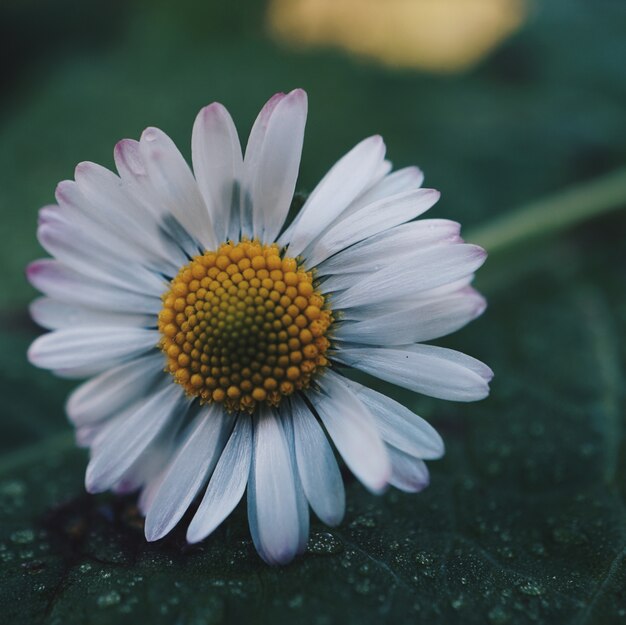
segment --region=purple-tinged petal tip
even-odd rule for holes
[[[139,153],[139,142],[132,139],[123,139],[117,143],[114,149],[114,159],[120,175],[126,170],[135,176],[142,176],[146,175],[146,171]]]

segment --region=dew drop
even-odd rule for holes
[[[35,533],[30,529],[25,529],[23,530],[18,530],[12,533],[10,537],[12,542],[19,544],[27,544],[33,542],[35,537]]]
[[[0,495],[7,497],[18,497],[23,496],[26,490],[24,483],[16,480],[17,481],[9,481],[0,483]]]
[[[376,525],[376,521],[371,517],[363,515],[359,515],[355,520],[350,523],[351,528],[363,527],[368,528],[374,528]]]
[[[475,482],[473,479],[465,477],[462,481],[461,483],[461,487],[466,491],[472,491],[475,487]]]
[[[564,545],[581,545],[589,541],[583,534],[574,528],[566,527],[557,527],[552,532],[552,537],[556,543]]]
[[[428,554],[424,552],[418,552],[415,557],[417,564],[424,566],[432,563],[432,557]]]
[[[519,590],[524,594],[530,596],[538,596],[542,594],[543,590],[539,585],[534,582],[528,581],[523,583],[519,586]]]
[[[304,599],[303,595],[299,594],[291,598],[288,602],[288,606],[292,609],[297,609],[303,606]]]
[[[511,560],[515,558],[515,555],[513,551],[510,547],[503,547],[498,550],[502,557]]]
[[[541,556],[545,555],[545,546],[541,543],[534,543],[531,547],[531,552],[536,555]]]
[[[307,549],[310,553],[321,555],[329,555],[341,553],[343,550],[343,543],[335,536],[329,532],[317,532],[310,537]]]
[[[494,625],[504,625],[508,622],[510,618],[508,614],[504,610],[501,606],[497,606],[490,610],[487,616],[490,622]]]
[[[371,587],[370,583],[368,579],[365,579],[354,586],[355,591],[359,594],[362,595],[366,595],[370,593],[371,591]]]
[[[97,605],[102,608],[110,607],[119,604],[121,600],[121,596],[119,592],[114,590],[107,593],[103,594],[98,597],[97,601]]]

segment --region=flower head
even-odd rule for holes
[[[392,173],[381,137],[364,139],[332,167],[286,227],[299,167],[307,109],[306,93],[276,94],[260,111],[243,155],[232,118],[221,104],[210,104],[198,114],[192,133],[193,173],[171,140],[160,129],[148,128],[139,141],[123,140],[114,148],[118,175],[90,162],[77,166],[74,180],[59,183],[55,205],[41,208],[37,237],[53,258],[31,263],[27,277],[45,295],[32,303],[32,317],[50,332],[35,340],[29,351],[30,361],[67,378],[90,378],[72,393],[66,407],[80,445],[91,448],[85,484],[89,491],[138,492],[148,541],[166,536],[197,498],[200,502],[186,533],[189,542],[201,541],[226,519],[247,491],[249,526],[259,555],[268,563],[285,563],[304,550],[308,538],[309,507],[328,525],[340,524],[344,513],[344,487],[330,440],[352,472],[372,492],[382,492],[389,484],[410,493],[423,489],[429,481],[425,460],[440,458],[445,448],[433,427],[394,400],[343,375],[350,367],[423,394],[462,402],[485,398],[492,372],[479,361],[455,351],[421,343],[451,333],[482,313],[486,303],[470,284],[486,253],[461,241],[458,223],[440,219],[415,220],[436,203],[439,193],[422,187],[423,174],[413,166]]]

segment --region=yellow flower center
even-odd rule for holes
[[[325,355],[330,345],[326,334],[333,320],[331,311],[326,308],[324,298],[314,287],[312,275],[292,258],[282,257],[277,244],[263,245],[256,241],[243,241],[236,244],[226,242],[216,252],[207,251],[183,267],[172,281],[170,290],[163,295],[163,307],[157,320],[161,336],[160,347],[167,357],[167,369],[190,396],[198,396],[202,402],[223,402],[227,409],[253,411],[260,401],[275,406],[297,389],[307,388],[316,372],[329,364]]]

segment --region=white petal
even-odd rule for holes
[[[303,90],[297,89],[279,99],[274,100],[269,112],[264,108],[259,115],[250,134],[244,161],[244,202],[252,201],[253,235],[265,242],[273,242],[278,235],[286,217],[293,197],[300,163],[307,112],[307,96]]]
[[[67,222],[47,219],[40,223],[37,232],[39,242],[52,256],[83,275],[141,293],[149,295],[160,296],[167,287],[167,281],[157,274],[136,262],[129,260],[125,254],[125,248],[110,248],[99,239],[97,230],[86,231]]]
[[[257,517],[257,499],[255,490],[254,471],[254,446],[247,488],[247,515],[250,532],[254,546],[260,556],[265,562],[270,563],[264,551],[260,538]],[[294,555],[291,557],[295,557],[297,546],[293,550]],[[295,513],[297,516],[297,507]],[[294,506],[296,505],[294,501]],[[295,491],[294,498],[295,500]]]
[[[148,541],[158,540],[170,532],[187,510],[189,506],[205,483],[216,464],[224,446],[231,420],[226,418],[222,405],[212,405],[202,410],[185,441],[181,445],[168,467],[163,479],[148,508],[145,523],[145,536]]]
[[[363,207],[349,216],[343,217],[339,220],[311,245],[303,253],[311,267],[315,266],[341,250],[345,249],[353,244],[417,217],[432,207],[439,200],[440,192],[430,189],[418,189],[378,200]]]
[[[116,168],[121,179],[126,183],[125,188],[130,192],[133,186],[147,187],[148,181],[148,175],[140,147],[139,141],[131,139],[123,139],[115,145],[114,152],[114,157]],[[133,197],[137,198],[133,192]]]
[[[379,182],[380,182],[389,174],[393,167],[392,162],[388,160],[384,160],[379,166],[374,176],[373,177],[369,187],[358,197],[361,197],[377,186]],[[358,201],[358,199],[354,201]]]
[[[384,444],[380,436],[373,416],[345,382],[343,377],[328,370],[320,380],[323,393],[311,391],[308,395],[334,443],[347,465],[357,478],[370,490],[377,493],[385,489],[391,473],[391,468]]]
[[[342,313],[342,319],[349,320],[362,320],[393,313],[400,311],[409,311],[419,306],[450,295],[456,294],[464,289],[468,289],[474,278],[474,274],[472,273],[459,280],[432,289],[428,289],[410,294],[406,297],[381,301],[370,304],[365,304],[346,309]]]
[[[48,205],[39,210],[38,221],[39,226],[51,225],[72,230],[78,238],[83,239],[95,240],[98,247],[111,250],[112,254],[134,264],[142,263],[147,255],[137,242],[121,237],[119,225],[115,226],[107,220],[107,209],[97,208],[88,201],[75,181],[65,180],[58,184],[55,193],[58,205]],[[82,166],[86,168],[92,164],[82,163],[77,166],[77,173]],[[102,169],[110,175],[114,176],[110,171]]]
[[[201,247],[193,233],[189,233],[172,213],[167,203],[167,196],[163,199],[153,184],[149,176],[145,158],[139,142],[129,139],[123,139],[116,144],[114,152],[115,162],[124,187],[128,195],[132,196],[135,202],[154,214],[158,227],[157,233],[161,241],[162,249],[168,250],[170,257],[176,268],[186,264],[189,258],[197,254]]]
[[[309,506],[299,475],[296,457],[293,420],[291,412],[283,411],[280,416],[288,444],[296,497],[296,505],[298,513],[299,533],[299,537],[297,553],[300,554],[306,550],[309,534],[310,525]]]
[[[286,97],[284,93],[280,92],[275,94],[268,100],[259,113],[251,130],[246,147],[244,161],[244,177],[247,179],[242,182],[242,188],[240,204],[240,229],[237,233],[237,236],[252,238],[254,229],[254,219],[251,193],[249,188],[252,181],[249,176],[254,171],[268,124],[277,105]]]
[[[259,555],[269,564],[284,564],[292,560],[298,551],[300,536],[299,517],[290,455],[286,438],[277,415],[269,409],[261,409],[260,416],[255,420],[254,435],[254,453],[248,489],[248,513],[252,536]]]
[[[419,492],[428,486],[430,482],[430,478],[428,469],[425,463],[421,460],[415,458],[389,445],[388,450],[391,459],[392,467],[392,474],[390,480],[390,484],[396,488],[405,492],[411,493],[415,493]]]
[[[86,448],[90,447],[95,439],[106,426],[106,423],[99,423],[95,425],[85,425],[76,427],[74,433],[77,446],[82,448]]]
[[[369,186],[383,162],[385,151],[385,146],[380,136],[373,136],[361,142],[336,163],[312,192],[293,223],[281,237],[279,241],[281,245],[288,245],[288,254],[294,257],[302,253],[309,243],[337,218],[361,192]]]
[[[154,327],[156,323],[156,317],[152,315],[138,314],[124,314],[93,310],[83,307],[70,305],[60,301],[46,297],[39,297],[30,304],[29,309],[32,318],[39,325],[47,329],[59,329],[71,327],[104,325],[111,326],[115,325],[139,327]]]
[[[122,476],[111,488],[115,493],[122,489],[128,491],[128,489],[136,490],[159,479],[159,483],[164,472],[162,467],[167,467],[173,455],[173,451],[176,447],[178,430],[177,424],[170,424],[170,427],[165,427],[161,433],[125,472]],[[184,419],[185,415],[183,410],[178,416],[180,420]],[[145,517],[145,510],[141,512]]]
[[[129,415],[124,414],[109,423],[106,429],[99,434],[92,448],[92,456],[86,472],[86,487],[89,492],[102,492],[118,481],[157,437],[174,413],[183,409],[184,394],[181,386],[173,383],[167,385],[145,402],[133,413]]]
[[[93,219],[98,224],[112,227],[112,232],[135,234],[139,245],[146,231],[151,232],[155,217],[142,206],[135,203],[133,197],[127,193],[121,179],[108,169],[92,162],[85,161],[78,164],[75,169],[75,185],[62,183],[57,191],[57,198],[60,204],[74,207],[80,210]]]
[[[104,372],[100,375],[87,381],[72,392],[67,401],[66,410],[69,418],[75,425],[80,426],[94,424],[116,414],[126,406],[147,395],[155,386],[158,379],[163,377],[164,357],[162,353],[155,352]]]
[[[471,273],[458,280],[436,287],[418,292],[403,301],[408,302],[412,301],[417,302],[427,301],[458,292],[462,289],[468,287],[473,282],[475,275]]]
[[[156,347],[161,337],[158,331],[139,328],[112,327],[101,326],[97,327],[82,327],[54,331],[37,338],[31,345],[28,351],[28,357],[31,363],[38,367],[52,369],[60,369],[76,367],[95,367],[102,370],[135,357]]]
[[[230,236],[238,236],[239,222],[239,190],[243,169],[243,161],[241,147],[235,126],[229,112],[220,103],[214,103],[200,110],[194,125],[192,136],[192,157],[194,173],[200,191],[208,208],[214,231],[219,241],[225,241],[229,236],[232,221],[236,221],[237,233]]]
[[[162,221],[152,204],[151,198],[137,198],[127,183],[107,169],[94,163],[82,162],[76,168],[75,173],[76,183],[66,182],[58,185],[56,196],[61,206],[82,212],[83,216],[91,220],[103,242],[117,240],[116,248],[132,248],[127,253],[136,259],[142,259],[148,266],[157,268],[161,272],[170,273],[179,267],[181,258],[175,247],[168,243],[161,231]]]
[[[43,259],[31,263],[27,269],[27,276],[32,285],[47,295],[57,300],[70,304],[109,311],[128,313],[148,313],[156,315],[162,308],[161,298],[151,295],[147,295],[123,289],[115,285],[95,280],[66,267],[54,259]]]
[[[117,495],[127,495],[132,493],[138,490],[141,486],[141,482],[134,479],[136,477],[133,475],[127,476],[129,477],[124,476],[115,484],[111,486],[110,490]]]
[[[335,359],[382,379],[417,392],[437,398],[463,402],[476,401],[485,398],[489,392],[489,382],[493,375],[490,369],[478,361],[457,351],[433,346],[420,344],[392,349],[368,347],[343,349],[334,354]]]
[[[165,477],[168,465],[173,456],[179,442],[176,429],[170,427],[170,431],[174,430],[171,435],[165,436],[161,435],[156,443],[152,444],[146,453],[140,456],[138,461],[127,473],[132,472],[134,468],[138,468],[144,478],[140,480],[143,486],[137,505],[141,514],[145,517]],[[180,418],[185,417],[181,412]]]
[[[428,301],[419,303],[412,308],[401,308],[396,312],[368,318],[358,322],[341,324],[335,331],[335,337],[340,340],[352,342],[385,346],[398,345],[432,340],[454,332],[482,314],[486,307],[485,299],[472,288],[467,288],[455,294]]]
[[[228,516],[234,509],[242,498],[248,479],[252,454],[252,418],[246,414],[242,414],[237,420],[229,440],[224,449],[211,478],[201,503],[190,524],[187,533],[187,542],[192,543],[201,541],[214,531]]]
[[[365,205],[371,201],[367,199],[372,191],[377,188],[379,184],[385,179],[393,168],[393,164],[388,160],[383,160],[378,167],[368,183],[364,188],[340,215],[339,219],[341,219],[363,206],[362,200],[365,198]],[[326,229],[319,235],[322,236]],[[333,223],[332,221],[329,227],[332,227]]]
[[[297,468],[292,450],[294,477],[294,484],[296,496],[296,504],[298,512],[299,532],[299,537],[297,550],[297,554],[301,554],[305,552],[307,547],[310,529],[310,524],[309,505],[297,472]]]
[[[146,483],[141,493],[137,503],[138,509],[145,518],[145,516],[165,476],[165,468],[151,477]]]
[[[320,292],[324,294],[331,293],[336,293],[340,291],[344,291],[352,287],[357,282],[366,278],[368,274],[364,273],[348,273],[346,274],[335,274],[323,278],[319,286]],[[333,305],[335,300],[333,298]]]
[[[399,194],[419,189],[423,183],[424,177],[423,173],[418,167],[408,167],[389,174],[391,167],[391,163],[384,161],[374,182],[360,194],[341,215],[341,220],[353,214],[369,204]]]
[[[418,167],[410,166],[396,171],[386,176],[354,202],[356,210],[360,207],[386,197],[397,194],[418,189],[422,186],[424,179],[424,174]]]
[[[345,494],[343,481],[332,449],[323,430],[304,402],[296,398],[292,403],[295,446],[296,457],[301,483],[307,498],[316,515],[325,523],[332,526],[336,526],[342,521],[345,511]]]
[[[423,459],[436,459],[442,457],[444,453],[444,443],[437,431],[426,421],[398,402],[387,396],[351,380],[347,383],[352,387],[359,398],[375,418],[376,424],[381,436],[385,442],[412,456]]]
[[[332,304],[337,308],[348,308],[354,306],[405,297],[458,280],[472,273],[485,262],[486,254],[480,247],[466,244],[452,244],[432,247],[422,250],[418,250],[413,254],[406,257],[404,266],[387,266],[359,281],[346,291],[336,296]]]
[[[418,247],[422,249],[439,243],[459,241],[460,224],[444,219],[424,219],[396,226],[354,245],[349,248],[338,253],[322,263],[317,268],[318,275],[325,275],[341,273],[374,272],[390,264],[404,262],[407,255],[415,251]]]
[[[56,369],[50,369],[56,377],[72,380],[84,380],[100,374],[111,366],[115,366],[120,363],[109,364],[104,368],[96,363],[92,363],[94,364],[74,367],[67,367]]]
[[[172,140],[163,132],[156,128],[148,128],[142,134],[139,148],[149,178],[155,192],[160,198],[162,203],[191,236],[195,237],[204,249],[217,249],[218,242],[210,222],[209,214],[192,173],[184,159]]]
[[[406,292],[398,293],[397,297],[381,300],[376,298],[372,301],[341,309],[341,319],[346,321],[367,319],[397,312],[401,310],[407,312],[426,303],[447,295],[454,294],[467,287],[473,281],[474,273],[470,273],[462,278],[441,286],[421,290],[420,284],[413,284]],[[338,273],[321,277],[319,289],[322,294],[343,292],[369,278],[372,274],[367,272]],[[387,267],[391,270],[394,266],[399,267],[396,255],[389,254],[392,262],[386,261],[381,265],[381,269]],[[337,304],[338,298],[334,295],[331,303],[335,309],[340,308]],[[398,269],[398,272],[407,271],[406,269]]]

